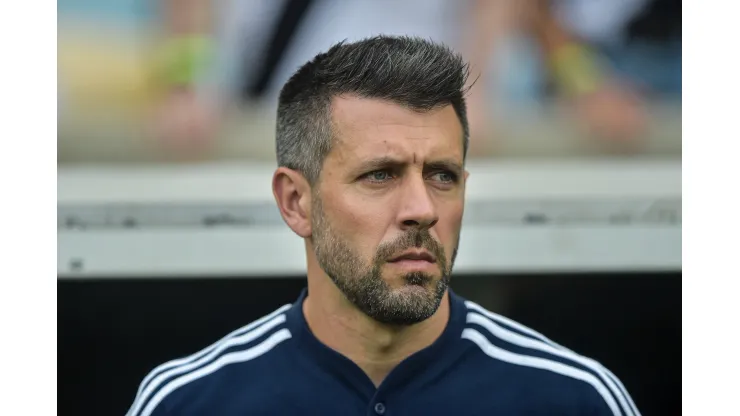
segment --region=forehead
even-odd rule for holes
[[[334,141],[331,153],[349,162],[354,159],[363,159],[368,157],[389,156],[399,158],[410,156],[423,159],[432,159],[441,157],[458,159],[462,164],[463,154],[463,139],[462,126],[452,106],[450,105],[423,112],[415,111],[385,100],[352,96],[339,96],[332,100],[332,118],[334,134]]]

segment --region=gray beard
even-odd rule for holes
[[[430,235],[429,230],[413,228],[395,241],[381,245],[378,249],[371,264],[367,264],[332,228],[324,214],[320,199],[317,194],[313,199],[312,220],[312,241],[318,263],[348,300],[367,316],[383,324],[402,326],[412,325],[426,320],[436,312],[449,285],[451,271],[457,252],[457,243],[448,267],[443,247]],[[412,247],[423,248],[433,253],[437,260],[441,273],[441,278],[435,281],[435,277],[425,272],[412,272],[403,276],[405,286],[415,286],[424,290],[402,291],[393,290],[382,277],[382,267],[392,255]]]

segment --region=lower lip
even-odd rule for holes
[[[436,263],[423,260],[402,259],[397,261],[390,262],[390,264],[397,266],[406,270],[424,270],[432,268],[437,265]]]

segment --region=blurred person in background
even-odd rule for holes
[[[644,133],[648,117],[646,101],[680,100],[681,80],[681,0],[635,0],[613,1],[569,0],[533,0],[528,22],[542,53],[551,84],[574,104],[577,119],[597,137],[624,139],[634,139]]]
[[[464,0],[458,1],[436,0],[160,0],[156,2],[128,0],[97,2],[90,0],[60,0],[59,67],[60,114],[66,114],[69,107],[79,107],[77,112],[98,114],[101,108],[145,122],[145,130],[173,146],[201,151],[214,144],[219,125],[230,107],[244,105],[274,108],[280,86],[306,60],[340,40],[356,40],[380,34],[419,36],[452,45],[470,60],[476,84],[470,92],[471,153],[474,157],[486,142],[495,141],[497,123],[505,123],[509,109],[536,107],[554,97],[573,108],[572,117],[593,137],[627,140],[638,138],[645,132],[649,116],[646,106],[653,100],[680,100],[681,66],[680,0],[593,1],[589,0]]]
[[[620,2],[560,0],[534,0],[510,1],[468,0],[453,2],[442,0],[354,0],[289,0],[277,1],[255,0],[246,2],[224,1],[215,3],[217,19],[214,42],[216,56],[208,84],[212,95],[223,102],[239,101],[256,102],[274,108],[279,88],[302,62],[340,40],[356,40],[379,34],[420,36],[453,45],[471,61],[477,84],[471,91],[471,113],[472,149],[491,135],[496,111],[493,107],[496,96],[505,105],[516,106],[517,96],[528,95],[530,102],[541,102],[554,92],[575,110],[572,116],[594,137],[626,140],[635,139],[645,132],[648,117],[645,99],[671,99],[680,94],[680,0],[632,0]],[[507,50],[506,43],[517,38],[527,38],[535,48],[521,47]]]
[[[223,416],[249,414],[425,414],[639,415],[626,389],[613,374],[598,363],[561,347],[538,333],[460,297],[448,289],[458,247],[465,201],[466,172],[465,165],[469,136],[465,99],[469,69],[462,57],[441,44],[418,38],[379,36],[356,42],[341,42],[300,67],[280,91],[277,108],[276,139],[278,166],[272,178],[273,193],[284,222],[304,241],[307,264],[307,287],[294,304],[285,306],[195,354],[160,365],[143,378],[128,416],[218,414]]]
[[[58,0],[58,85],[59,121],[61,125],[74,124],[74,134],[89,133],[100,140],[121,139],[125,134],[166,139],[168,148],[190,152],[203,150],[214,137],[216,116],[215,108],[210,107],[207,95],[198,93],[194,88],[212,65],[212,9],[211,0],[112,0],[108,1],[86,0]]]
[[[213,97],[200,88],[207,79],[209,68],[214,65],[213,41],[215,28],[213,0],[162,0],[166,32],[162,50],[157,58],[157,74],[164,89],[162,99],[156,110],[157,136],[173,144],[198,145],[214,140],[217,133],[218,104]]]

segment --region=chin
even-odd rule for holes
[[[428,286],[412,285],[405,285],[393,290],[396,295],[404,297],[421,297],[425,298],[430,296],[433,292],[433,287]]]
[[[408,272],[404,273],[396,273],[388,274],[384,279],[394,291],[412,292],[416,292],[433,290],[441,278],[441,276],[435,273],[417,272]]]

